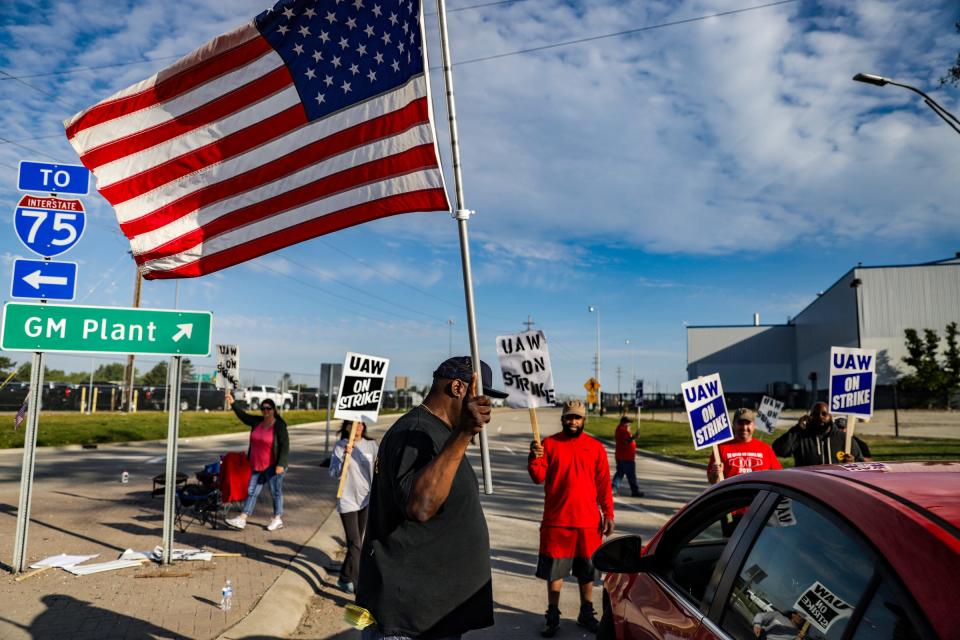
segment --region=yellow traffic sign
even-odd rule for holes
[[[595,378],[591,377],[584,385],[584,388],[589,392],[594,393],[600,389],[600,384]]]
[[[596,392],[590,391],[589,391],[587,395],[587,403],[590,404],[597,404],[597,400],[598,401]]]

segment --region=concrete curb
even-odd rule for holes
[[[285,638],[296,632],[310,600],[318,592],[321,581],[335,580],[330,565],[331,559],[340,557],[341,547],[334,539],[334,535],[341,533],[339,513],[334,509],[308,541],[301,548],[291,562],[242,620],[218,636],[217,640],[239,640],[245,638]]]

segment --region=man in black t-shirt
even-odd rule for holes
[[[464,453],[471,440],[490,419],[490,398],[504,398],[507,394],[490,389],[493,375],[488,364],[481,362],[484,395],[475,396],[475,375],[470,357],[449,358],[434,372],[432,388],[423,403],[400,418],[383,436],[375,466],[369,506],[369,517],[361,558],[356,604],[367,610],[376,622],[363,630],[363,640],[378,640],[385,637],[432,639],[458,638],[467,631],[493,625],[493,606],[488,533],[479,497],[478,480]]]

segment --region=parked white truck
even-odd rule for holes
[[[259,409],[260,403],[266,399],[271,399],[277,407],[284,410],[289,409],[293,406],[293,398],[292,394],[288,392],[284,393],[275,386],[269,385],[253,385],[235,394],[235,401],[244,403],[240,406],[245,406],[252,409]]]

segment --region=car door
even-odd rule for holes
[[[663,531],[651,550],[656,562],[656,570],[633,574],[625,574],[607,582],[616,637],[634,639],[697,639],[714,637],[710,631],[703,629],[701,623],[716,590],[716,585],[737,541],[749,528],[751,510],[759,507],[768,494],[755,488],[737,488],[729,491],[718,491],[692,505]]]
[[[762,526],[754,528],[754,535],[741,537],[717,586],[716,595],[704,624],[733,640],[791,640],[798,637],[807,640],[846,640],[850,638],[882,638],[871,631],[894,618],[901,629],[895,634],[884,637],[916,640],[923,636],[905,611],[910,608],[900,600],[895,613],[891,613],[890,605],[896,598],[895,578],[852,526],[841,516],[806,496],[787,492],[773,495],[766,505],[767,513],[758,510],[755,520],[762,520]]]

